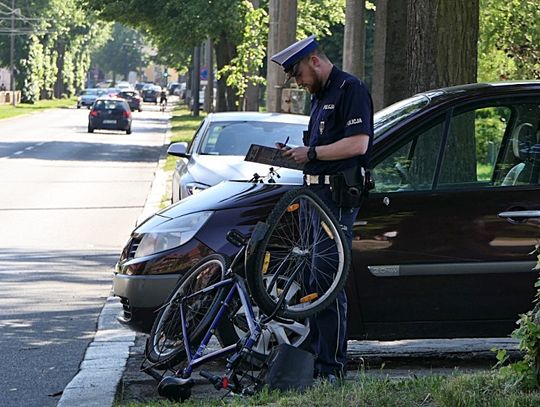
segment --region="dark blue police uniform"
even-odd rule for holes
[[[306,182],[315,193],[322,198],[338,219],[343,228],[350,246],[352,242],[352,227],[359,208],[339,208],[333,200],[327,175],[332,175],[344,170],[356,167],[359,172],[361,167],[367,168],[373,135],[373,108],[370,94],[363,82],[353,76],[333,67],[328,79],[322,90],[312,97],[310,120],[304,143],[311,147],[327,145],[347,137],[364,134],[369,136],[369,146],[366,154],[345,159],[330,161],[313,159],[304,165],[304,171]],[[313,351],[316,355],[316,374],[323,376],[332,374],[338,376],[344,373],[346,361],[347,341],[347,301],[345,290],[341,290],[334,304],[310,319]],[[281,65],[287,74],[293,72],[296,64],[318,47],[314,35],[293,44],[272,56],[271,60]]]
[[[352,243],[352,228],[359,208],[338,208],[332,198],[330,186],[324,183],[326,175],[335,174],[350,167],[367,167],[373,132],[373,110],[371,97],[365,85],[360,80],[338,69],[334,66],[324,88],[313,96],[308,133],[307,146],[318,146],[331,144],[341,139],[354,135],[365,134],[370,136],[369,147],[366,154],[345,159],[332,161],[312,160],[305,164],[304,173],[311,175],[321,175],[319,183],[309,185],[332,210],[342,225],[350,247]],[[311,319],[310,324],[313,350],[317,357],[316,364],[317,373],[324,376],[329,374],[340,375],[345,371],[347,347],[347,299],[344,288],[338,295],[335,303]]]

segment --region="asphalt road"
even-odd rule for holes
[[[153,106],[145,106],[146,111],[134,113],[133,133],[107,132],[86,133],[88,110],[61,109],[0,121],[0,320],[0,406],[55,406],[59,399],[59,394],[77,372],[87,346],[94,336],[98,316],[110,291],[114,263],[144,205],[164,143],[168,118]]]

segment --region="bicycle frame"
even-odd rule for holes
[[[261,325],[256,320],[252,305],[248,295],[246,286],[243,278],[233,273],[232,277],[228,278],[187,296],[183,298],[180,304],[180,313],[184,343],[188,364],[182,371],[182,377],[186,378],[190,376],[195,368],[213,360],[235,353],[239,345],[234,344],[222,349],[202,355],[208,344],[212,335],[228,308],[235,295],[237,293],[246,312],[247,322],[249,330],[249,335],[243,346],[244,348],[251,349],[257,341],[262,331]],[[188,333],[184,315],[184,302],[199,295],[220,289],[219,288],[231,286],[229,291],[195,353],[191,353]]]

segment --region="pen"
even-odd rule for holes
[[[288,135],[284,143],[283,144],[283,148],[286,147],[290,137]]]

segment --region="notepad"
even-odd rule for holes
[[[283,150],[276,148],[256,144],[252,144],[247,153],[244,160],[270,165],[276,167],[281,167],[299,170],[303,170],[303,164],[298,163],[292,159],[283,156]]]

